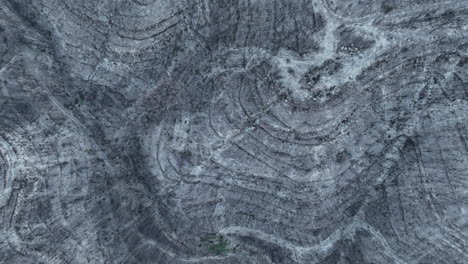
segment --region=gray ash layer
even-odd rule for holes
[[[468,0],[413,0],[341,1],[323,0],[60,0],[0,0],[0,263],[43,264],[56,263],[155,263],[159,264],[192,263],[208,264],[267,263],[303,264],[368,263],[455,264],[468,262]]]

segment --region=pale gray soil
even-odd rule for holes
[[[0,0],[0,263],[28,264],[79,263],[189,263],[366,264],[371,263],[468,264],[468,0],[131,0]]]

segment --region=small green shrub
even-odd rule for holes
[[[211,253],[218,255],[224,254],[228,252],[229,251],[228,246],[228,241],[221,235],[212,234],[208,234],[200,238],[200,242],[199,246],[204,246]]]
[[[218,255],[226,253],[228,250],[227,245],[228,247],[228,245],[227,241],[223,239],[212,245],[208,248],[209,251],[213,253]]]

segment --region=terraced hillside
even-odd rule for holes
[[[462,0],[115,0],[0,0],[0,263],[30,264],[75,263],[235,264],[239,263],[311,264],[386,264],[459,264],[468,263],[468,1]]]

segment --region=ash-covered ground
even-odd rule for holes
[[[468,1],[462,0],[25,0],[0,0],[0,264],[102,263],[297,264],[387,264],[468,264]]]

